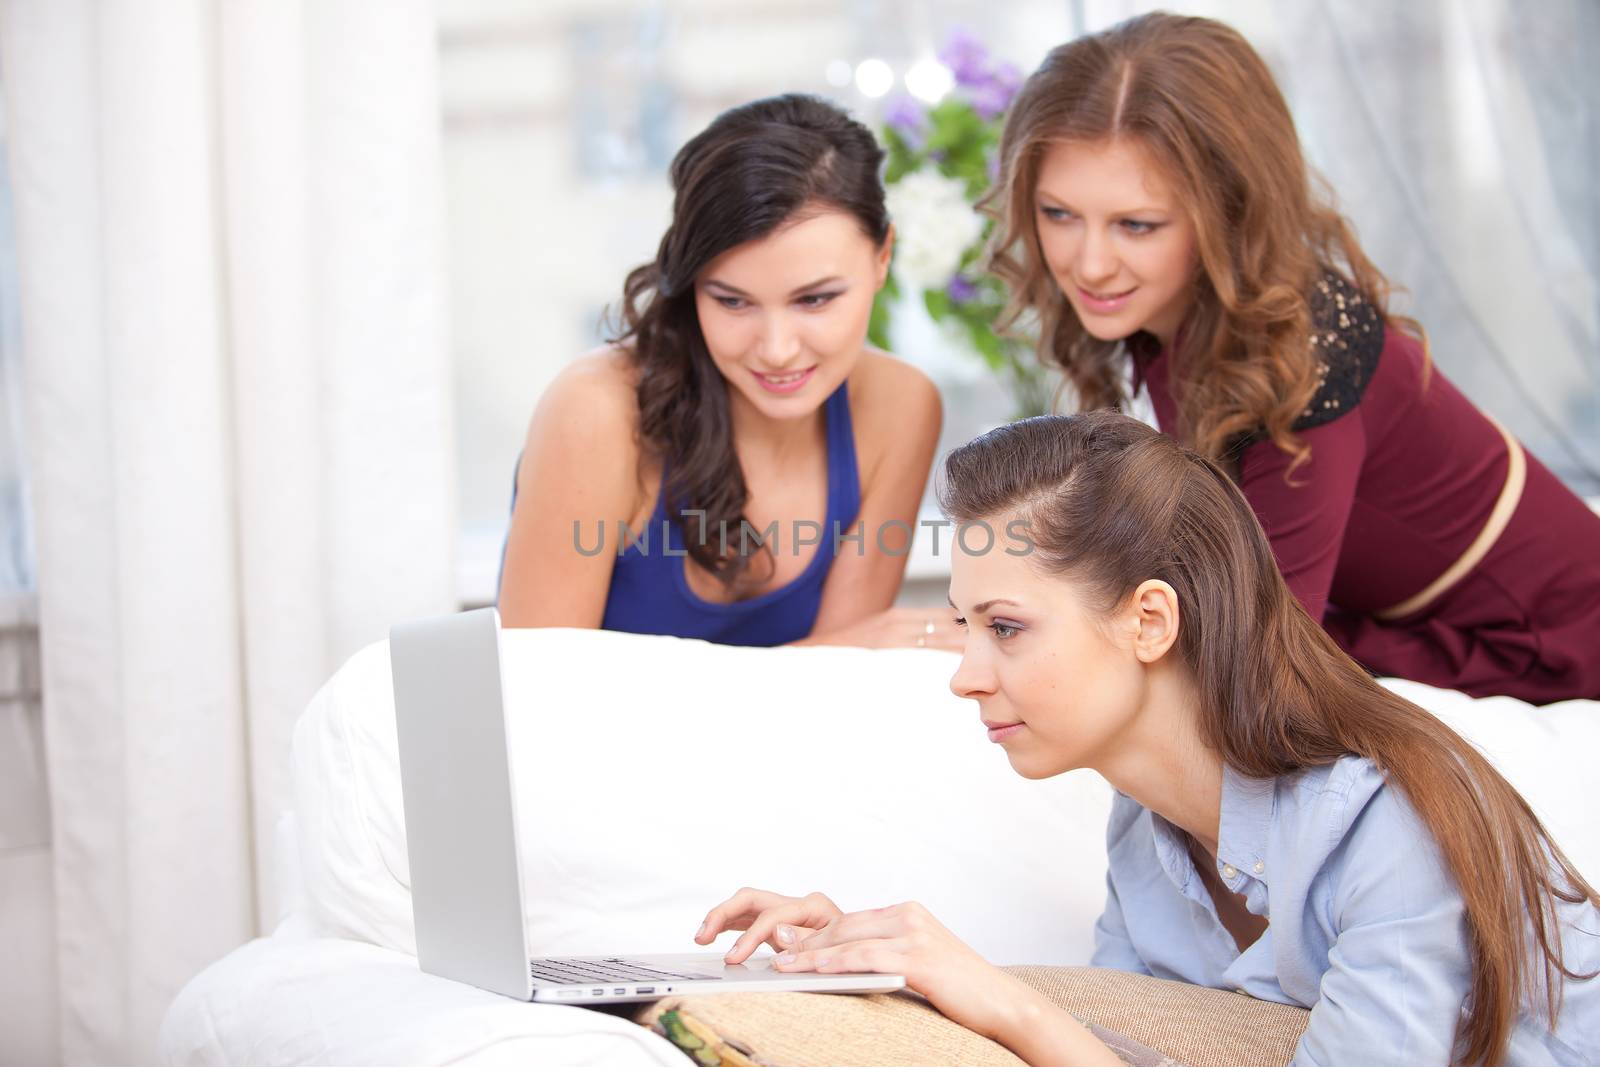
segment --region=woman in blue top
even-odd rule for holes
[[[1118,790],[1108,830],[1108,906],[1096,927],[1095,964],[1228,989],[1311,1009],[1294,1065],[1593,1064],[1600,1042],[1600,928],[1600,901],[1517,794],[1476,749],[1423,710],[1380,687],[1297,605],[1246,500],[1219,467],[1132,418],[1101,413],[1031,419],[990,432],[948,457],[943,504],[951,519],[1010,533],[984,555],[954,554],[950,596],[967,629],[965,652],[951,689],[978,702],[983,723],[1020,775],[1036,779],[1091,766]],[[739,963],[764,941],[779,949],[779,970],[897,972],[950,1017],[1005,1044],[1030,1064],[1114,1065],[1120,1061],[1073,1017],[974,954],[916,904],[845,915],[822,895],[799,899],[746,889],[711,911],[697,939],[704,944],[727,928],[745,930],[728,955]]]
[[[674,215],[653,262],[632,271],[625,284],[621,336],[566,368],[545,393],[532,419],[519,469],[498,602],[506,625],[595,627],[759,646],[798,642],[958,647],[959,637],[942,612],[892,610],[941,422],[937,391],[923,373],[866,344],[871,304],[888,271],[893,238],[879,173],[883,153],[867,128],[819,98],[791,95],[732,108],[685,145],[673,162]]]

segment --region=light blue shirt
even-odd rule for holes
[[[1253,997],[1312,1009],[1309,1024],[1292,1060],[1293,1067],[1375,1067],[1380,1064],[1446,1065],[1471,981],[1464,904],[1438,848],[1399,788],[1390,788],[1370,760],[1353,756],[1275,779],[1250,779],[1224,768],[1217,869],[1223,883],[1244,897],[1249,911],[1270,921],[1265,933],[1242,953],[1223,925],[1191,858],[1183,832],[1123,794],[1116,795],[1108,827],[1108,901],[1096,928],[1095,965],[1246,993]],[[1600,1065],[1600,977],[1590,981],[1564,981],[1564,1004],[1553,1032],[1544,1013],[1524,1010],[1515,1027],[1505,1063],[1510,1067]],[[1600,915],[1593,906],[1559,904],[1566,969],[1582,974],[1600,970]]]

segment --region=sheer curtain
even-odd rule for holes
[[[62,1057],[66,1064],[150,1063],[160,1019],[177,988],[200,968],[273,922],[276,820],[287,802],[288,731],[308,698],[341,659],[401,618],[453,608],[454,463],[444,319],[435,21],[431,2],[88,0],[0,0],[0,53],[16,204],[29,458],[36,510],[44,719],[53,825]]]
[[[0,597],[31,593],[35,585],[31,517],[22,444],[21,346],[11,180],[9,172],[0,159]],[[0,127],[0,145],[4,145],[5,133]]]
[[[1534,6],[1503,0],[1425,0],[1404,4],[1318,0],[1219,0],[1157,4],[1116,0],[1086,0],[1083,13],[1090,32],[1155,6],[1224,19],[1243,31],[1270,62],[1290,102],[1308,157],[1330,182],[1369,255],[1392,281],[1405,288],[1396,305],[1427,327],[1436,363],[1480,405],[1507,424],[1555,471],[1582,494],[1600,495],[1600,204],[1592,180],[1600,162],[1600,67],[1592,58],[1600,42],[1600,7],[1591,0],[1549,0]]]
[[[32,532],[23,448],[20,326],[11,184],[3,153],[4,133],[0,123],[0,957],[11,965],[0,971],[0,1033],[5,1035],[0,1063],[50,1063],[57,1057],[54,1026],[40,1027],[38,1020],[56,1016],[49,814],[39,693]]]

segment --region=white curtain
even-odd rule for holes
[[[28,451],[36,517],[44,714],[54,838],[62,1060],[68,1064],[152,1063],[158,1023],[177,988],[200,968],[273,923],[274,823],[287,802],[288,731],[308,697],[346,654],[384,635],[392,620],[453,608],[454,462],[445,324],[434,12],[425,0],[0,0],[0,50],[17,218]]]
[[[10,176],[0,157],[0,601],[18,595],[30,596],[35,586],[32,541],[32,524],[21,444],[20,329],[17,304],[15,243]],[[0,147],[4,143],[5,132],[0,128]]]

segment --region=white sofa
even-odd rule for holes
[[[683,640],[588,631],[540,630],[504,634],[504,671],[516,773],[529,943],[544,954],[686,951],[705,909],[744,883],[797,893],[819,888],[848,909],[916,898],[996,963],[1085,963],[1104,890],[1103,830],[1110,788],[1090,771],[1038,783],[1021,780],[982,732],[974,705],[948,692],[957,657],[947,653],[834,648],[740,649]],[[289,913],[275,934],[243,946],[193,979],[173,1004],[161,1034],[167,1064],[243,1067],[312,1063],[335,1065],[684,1064],[683,1053],[625,1018],[568,1006],[523,1004],[423,974],[416,968],[386,645],[353,656],[313,700],[295,734],[296,812],[285,823],[299,866],[285,874]],[[1398,681],[1391,684],[1478,742],[1531,801],[1582,871],[1600,877],[1600,812],[1586,797],[1594,751],[1600,751],[1600,705],[1583,701],[1537,709],[1503,698],[1484,701]]]

